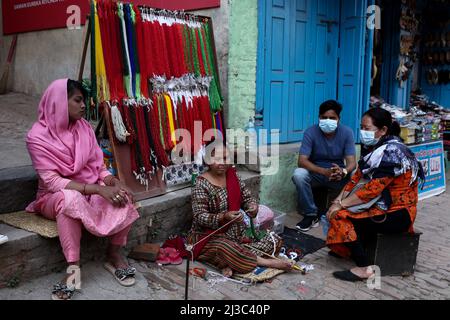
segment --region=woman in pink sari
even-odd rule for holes
[[[103,162],[103,154],[97,143],[95,135],[90,125],[83,117],[85,113],[84,92],[80,82],[65,79],[55,81],[47,88],[40,102],[38,120],[28,133],[26,141],[33,165],[39,177],[39,185],[36,200],[27,207],[27,211],[40,214],[49,219],[56,220],[62,249],[69,266],[79,269],[80,253],[80,240],[83,227],[92,234],[99,237],[109,237],[110,241],[107,251],[107,262],[105,266],[122,285],[129,286],[134,284],[135,270],[128,265],[120,254],[120,248],[127,243],[127,236],[132,224],[139,216],[133,205],[131,192],[125,185],[107,171]],[[74,287],[68,287],[65,280],[55,285],[53,292],[53,299],[70,299],[74,291]]]

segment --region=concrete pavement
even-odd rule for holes
[[[450,299],[450,216],[448,208],[450,207],[450,192],[420,202],[416,228],[422,232],[415,274],[409,277],[382,277],[380,290],[369,289],[365,283],[347,283],[334,279],[331,272],[348,268],[352,266],[349,262],[328,256],[326,248],[305,257],[302,262],[314,265],[315,269],[306,275],[296,273],[282,274],[270,282],[249,286],[233,283],[220,278],[212,277],[207,281],[196,278],[194,290],[191,277],[190,292],[190,299],[196,300],[205,299],[226,300],[255,299],[293,300],[324,299],[364,300],[369,299],[391,300],[404,299]],[[144,299],[167,300],[184,298],[184,275],[185,265],[160,267],[153,263],[129,261],[138,269],[137,284],[131,288],[121,287],[103,267],[101,261],[93,261],[82,266],[82,290],[73,297],[78,300],[115,299]],[[63,273],[54,273],[20,285],[16,288],[7,288],[0,290],[0,299],[49,299],[52,285],[63,277]],[[290,227],[297,222],[298,217],[291,216],[287,223]],[[320,236],[320,227],[311,232]]]

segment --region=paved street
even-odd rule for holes
[[[226,281],[220,277],[212,277],[207,281],[197,278],[190,286],[190,299],[225,299],[229,300],[248,299],[273,299],[277,300],[312,299],[343,299],[347,300],[362,299],[450,299],[450,216],[448,208],[450,207],[450,192],[420,202],[416,229],[423,232],[420,243],[415,275],[408,277],[382,277],[380,290],[370,290],[365,283],[346,283],[334,279],[330,273],[352,266],[348,262],[328,256],[326,248],[305,257],[302,262],[314,265],[315,269],[306,275],[294,273],[280,275],[271,282],[249,286]],[[121,287],[102,266],[101,261],[96,261],[82,266],[82,291],[75,295],[74,299],[86,300],[99,299],[184,299],[184,273],[185,265],[164,267],[160,267],[153,263],[131,262],[138,270],[136,287],[130,288]],[[18,288],[0,290],[0,299],[49,299],[52,285],[64,276],[56,273],[21,284]],[[298,217],[291,215],[287,224],[292,227],[297,221]],[[313,229],[312,234],[320,236],[321,228]]]

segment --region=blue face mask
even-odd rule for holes
[[[338,126],[338,121],[329,119],[321,119],[319,122],[319,126],[322,131],[327,134],[335,132]]]
[[[361,143],[367,146],[372,146],[376,145],[379,141],[380,140],[379,138],[375,138],[375,131],[370,131],[360,130],[360,137]]]

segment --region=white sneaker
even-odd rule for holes
[[[0,233],[0,244],[2,244],[8,242],[8,237],[5,235],[1,235]]]

